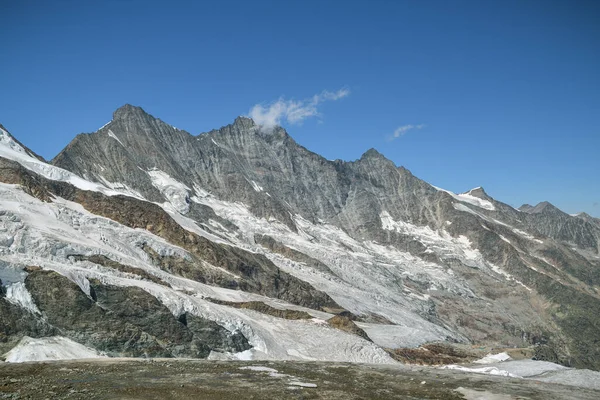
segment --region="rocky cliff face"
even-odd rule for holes
[[[49,232],[29,220],[22,209],[9,208],[3,217],[10,242],[0,259],[13,270],[23,263],[16,256],[26,248],[35,264],[59,273],[82,287],[137,286],[158,300],[176,317],[185,314],[206,319],[246,337],[255,357],[331,359],[334,347],[347,360],[387,360],[376,347],[413,347],[432,341],[456,341],[511,346],[534,346],[538,357],[567,364],[600,368],[600,349],[589,341],[600,334],[597,313],[600,309],[600,225],[592,217],[571,216],[547,204],[517,210],[490,197],[481,187],[459,195],[429,185],[372,149],[353,162],[327,160],[297,144],[281,127],[266,133],[249,118],[239,117],[233,124],[195,136],[146,114],[141,108],[127,105],[115,111],[112,121],[95,133],[78,135],[52,162],[52,166],[14,156],[0,166],[0,181],[21,187],[3,187],[0,200],[9,205],[15,199],[31,199],[30,210],[49,209],[62,224],[63,233]],[[260,310],[232,307],[232,303],[261,301],[271,309],[297,309],[324,321],[343,311],[355,316],[356,333],[330,334],[335,327],[316,325],[310,319],[275,321],[276,312],[260,316]],[[224,354],[244,350],[243,339],[238,346],[211,343],[208,348]],[[330,348],[310,347],[307,337],[320,337]],[[28,284],[34,304],[40,307],[39,290]],[[86,338],[70,332],[67,336],[94,347]],[[9,304],[29,304],[16,299],[12,288]],[[11,278],[6,289],[19,282],[30,278]],[[76,332],[56,323],[47,328]],[[179,335],[193,344],[194,333]],[[165,346],[161,351],[178,355]],[[73,228],[77,234],[63,234]]]
[[[596,219],[584,214],[572,216],[565,213],[548,202],[542,202],[533,207],[529,205],[523,205],[519,209],[528,215],[525,218],[529,226],[542,234],[566,243],[570,243],[575,246],[581,249],[588,250],[597,255],[600,250],[600,227]]]

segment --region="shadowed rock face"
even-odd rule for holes
[[[23,336],[40,337],[52,336],[57,334],[57,330],[52,326],[38,316],[16,305],[11,303],[0,295],[0,314],[1,318],[0,329],[0,356],[8,351],[17,344]]]
[[[187,357],[206,358],[211,350],[226,351],[242,351],[250,348],[246,339],[239,333],[231,333],[215,323],[198,317],[187,316],[184,324],[170,313],[168,309],[154,297],[140,288],[104,285],[96,281],[90,282],[90,296],[86,295],[77,285],[61,275],[48,271],[32,271],[24,282],[46,321],[64,335],[78,342],[105,352],[111,356],[146,357]]]

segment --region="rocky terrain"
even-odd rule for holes
[[[197,136],[176,128],[128,104],[116,110],[111,121],[96,132],[78,135],[55,159],[47,163],[2,128],[0,140],[0,353],[21,360],[40,360],[35,340],[53,337],[77,354],[117,357],[171,357],[258,360],[330,361],[392,364],[412,358],[454,360],[454,349],[427,358],[423,353],[455,344],[527,349],[534,358],[573,367],[600,370],[600,221],[584,214],[570,216],[548,203],[514,208],[490,197],[481,187],[459,195],[427,184],[371,148],[357,161],[327,160],[299,145],[282,127],[266,132],[249,118],[239,117],[232,124]]]
[[[527,379],[463,373],[455,370],[426,368],[400,365],[376,365],[312,362],[261,362],[178,360],[157,359],[143,360],[104,359],[97,361],[70,361],[8,365],[0,363],[0,398],[22,399],[27,398],[102,399],[180,399],[199,398],[222,399],[242,398],[249,399],[380,399],[497,400],[561,400],[565,399],[594,400],[600,396],[598,388],[577,388],[550,381],[552,374]]]

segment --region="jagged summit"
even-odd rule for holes
[[[533,206],[529,204],[525,203],[527,204],[524,204],[519,207],[518,208],[519,211],[523,212],[530,213],[531,209],[533,209]]]
[[[247,127],[255,126],[257,125],[253,119],[249,117],[245,116],[237,116],[234,121],[234,125],[237,125]]]
[[[133,117],[148,116],[153,117],[146,112],[143,108],[129,104],[125,104],[114,111],[113,116],[113,120],[120,120],[129,118]]]
[[[522,205],[519,209],[521,211],[532,214],[544,213],[555,212],[562,212],[556,207],[547,201],[543,201],[534,206],[527,204]]]
[[[491,198],[486,192],[482,186],[471,189],[463,194],[468,194],[472,196],[487,200],[490,200]]]
[[[387,160],[387,158],[377,150],[375,148],[371,148],[365,152],[360,158],[361,160],[366,159],[383,159]]]
[[[278,125],[267,129],[264,127],[256,123],[252,118],[245,116],[237,116],[233,122],[216,129],[201,133],[196,136],[199,140],[205,140],[209,139],[218,140],[219,138],[232,137],[244,137],[252,142],[256,139],[255,136],[260,136],[264,138],[284,138],[291,139],[291,138],[285,129]]]

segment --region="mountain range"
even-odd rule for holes
[[[534,358],[580,368],[600,369],[600,220],[586,214],[570,215],[545,202],[516,209],[489,196],[481,186],[460,195],[432,186],[370,148],[357,161],[328,160],[301,146],[281,127],[266,130],[247,117],[239,117],[231,124],[196,136],[174,127],[134,106],[126,105],[116,110],[111,121],[94,133],[79,135],[50,162],[37,155],[0,126],[0,352],[8,360],[31,354],[30,338],[63,338],[66,347],[100,356],[352,361],[376,363],[396,362],[402,349],[414,349],[433,343],[501,348],[530,348]]]

